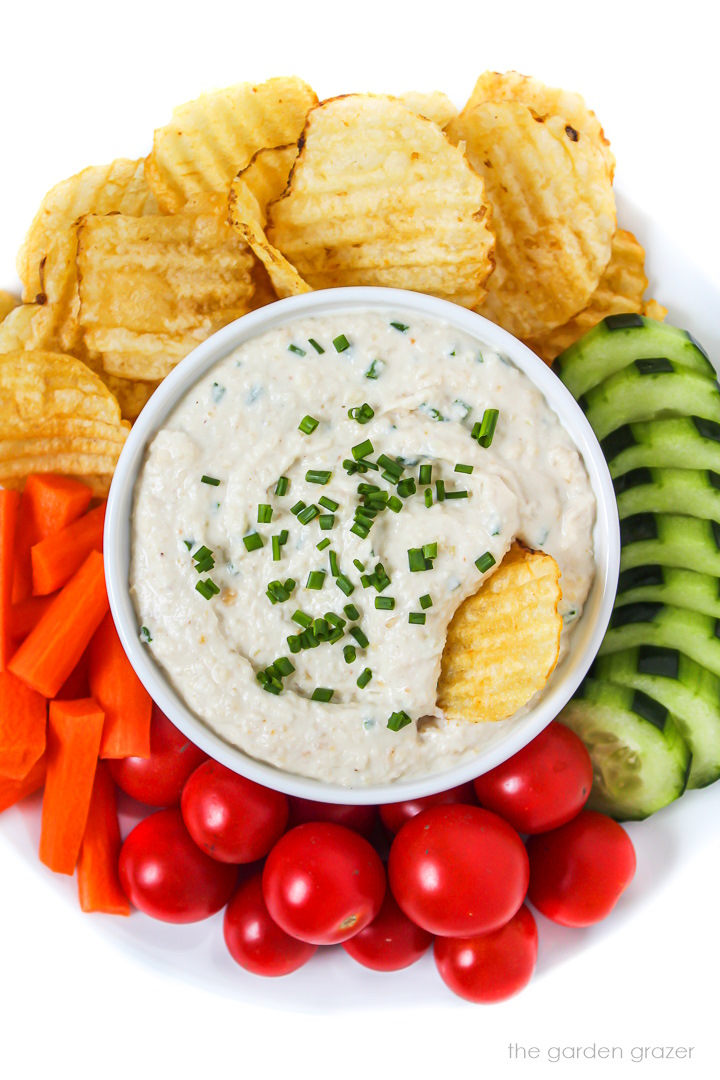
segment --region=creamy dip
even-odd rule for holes
[[[292,772],[349,786],[413,777],[456,765],[481,745],[484,724],[446,720],[435,705],[436,687],[448,623],[459,604],[498,566],[515,537],[554,556],[561,568],[563,645],[592,585],[595,500],[581,455],[536,386],[506,358],[440,320],[367,311],[301,319],[249,341],[218,363],[187,392],[150,445],[137,486],[132,531],[131,585],[143,639],[191,709],[221,737],[257,758]],[[489,447],[473,438],[488,410],[497,410],[497,425]]]

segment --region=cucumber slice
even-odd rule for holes
[[[681,416],[694,415],[720,423],[720,389],[716,381],[706,376],[680,367],[667,360],[660,358],[656,360],[638,360],[598,385],[578,400],[598,439],[602,441],[619,427],[640,421],[655,420],[662,416]]]
[[[644,513],[681,514],[699,518],[709,518],[720,523],[720,475],[710,470],[663,468],[637,468],[614,479],[613,484],[615,490],[619,515],[621,519]]]
[[[650,645],[682,651],[693,660],[720,678],[720,623],[714,618],[681,608],[661,603],[645,602],[616,607],[611,616],[608,630],[597,655],[602,656],[644,645]]]
[[[621,686],[586,678],[580,689],[582,696],[571,701],[560,714],[559,720],[578,734],[587,747],[593,762],[594,778],[588,807],[605,813],[619,820],[641,820],[677,799],[685,789],[691,761],[690,750],[681,735],[677,722],[666,708],[643,693]]]
[[[685,417],[676,419],[653,420],[624,426],[619,428],[602,441],[602,447],[612,478],[617,477],[637,468],[657,468],[708,469],[720,474],[720,425],[698,417]]]
[[[657,564],[665,566],[673,566],[720,578],[720,526],[716,522],[683,516],[655,514],[639,514],[621,521],[621,571],[645,565]]]
[[[597,659],[591,673],[594,678],[641,691],[671,712],[692,754],[692,762],[688,779],[688,788],[698,788],[706,786],[720,777],[720,679],[677,650],[653,646],[643,646]]]
[[[617,607],[644,601],[665,603],[720,619],[720,580],[712,576],[672,567],[650,564],[627,569],[620,573],[616,601]]]

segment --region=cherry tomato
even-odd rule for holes
[[[516,994],[529,983],[535,968],[538,946],[538,935],[536,923],[529,909],[523,904],[509,922],[491,933],[467,938],[437,938],[434,947],[436,965],[443,980],[454,993],[470,1001],[478,1003],[490,1003],[502,1001]]]
[[[125,793],[149,806],[164,807],[179,805],[184,784],[195,769],[207,759],[207,755],[197,747],[173,725],[164,713],[154,704],[151,723],[150,758],[131,757],[107,762],[116,783]]]
[[[463,937],[492,931],[509,921],[523,902],[528,885],[528,857],[520,837],[509,825],[490,812],[478,807],[452,804],[429,808],[406,823],[395,838],[390,853],[388,870],[390,887],[400,907],[411,920],[431,933],[453,937]]]
[[[290,808],[290,822],[292,826],[309,822],[328,821],[351,829],[367,839],[371,838],[377,819],[377,808],[372,806],[332,804],[312,801],[293,796],[289,798]]]
[[[433,935],[415,924],[402,912],[389,889],[387,889],[380,912],[371,923],[350,939],[342,944],[342,948],[354,959],[364,966],[377,971],[387,972],[400,970],[413,964],[427,951],[433,940]]]
[[[185,828],[180,810],[174,808],[156,812],[143,820],[129,834],[122,847],[119,859],[119,874],[122,887],[132,903],[147,915],[166,922],[183,923],[199,921],[219,911],[231,898],[237,879],[237,868],[214,860],[199,849]]]
[[[288,818],[288,800],[284,794],[266,788],[234,772],[213,760],[206,760],[188,779],[182,792],[181,809],[186,827],[197,844],[213,858],[226,863],[248,863],[263,857],[284,832]]]
[[[529,899],[546,917],[564,926],[582,927],[594,924],[607,916],[631,881],[636,870],[636,858],[633,844],[624,829],[610,817],[594,811],[584,811],[569,823],[547,833],[531,837],[528,843],[530,871]]]
[[[315,944],[336,944],[348,939],[369,924],[380,910],[386,886],[385,871],[379,857],[368,841],[349,829],[329,822],[302,824],[286,833],[268,855],[263,875],[263,893],[271,918],[293,937]]]
[[[578,736],[562,724],[553,721],[530,743],[506,761],[474,781],[475,791],[482,806],[500,815],[519,832],[533,834],[551,830],[568,822],[580,812],[589,796],[593,777],[592,763],[589,753]]]
[[[224,938],[230,954],[239,965],[252,973],[265,976],[280,976],[289,974],[303,966],[317,951],[317,946],[293,938],[272,921],[262,895],[262,873],[257,873],[242,883],[228,905],[224,918]]]
[[[428,796],[412,800],[384,805],[379,808],[380,817],[383,823],[391,833],[396,834],[406,822],[424,810],[432,806],[458,803],[463,804],[476,805],[477,802],[472,782],[468,782],[454,788]]]

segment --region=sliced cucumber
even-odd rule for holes
[[[657,564],[665,566],[673,566],[720,578],[720,525],[715,522],[691,517],[648,513],[626,518],[621,522],[621,571],[645,565]]]
[[[611,616],[608,630],[597,655],[603,656],[644,645],[652,645],[681,651],[715,675],[720,676],[720,625],[716,619],[696,612],[660,603],[644,602],[615,608]]]
[[[666,358],[699,373],[714,377],[714,370],[705,352],[688,332],[640,315],[632,314],[622,314],[607,317],[559,356],[553,365],[562,380],[576,398],[589,389],[637,359]]]
[[[592,389],[578,400],[598,439],[602,441],[612,432],[623,425],[666,417],[694,415],[720,423],[720,389],[716,381],[709,377],[689,370],[662,358],[655,360],[638,360]]]
[[[698,788],[706,786],[720,777],[720,679],[677,650],[653,646],[643,646],[600,658],[596,661],[591,673],[598,680],[617,684],[643,692],[671,712],[692,754],[692,762],[688,779],[688,788]]]
[[[617,477],[637,468],[655,468],[708,469],[720,474],[720,424],[697,417],[684,417],[674,419],[652,420],[620,427],[605,438],[602,443],[602,449],[608,463],[612,478]]]
[[[674,718],[666,708],[640,691],[587,678],[580,688],[581,697],[573,699],[560,714],[559,720],[577,733],[587,747],[593,762],[594,778],[588,807],[605,813],[619,820],[641,820],[678,798],[685,789],[691,761],[690,751]]]
[[[681,514],[699,518],[709,518],[720,523],[720,474],[708,470],[673,468],[637,468],[614,479],[613,484],[615,491],[620,519],[644,513]]]
[[[621,572],[619,577],[616,607],[643,601],[662,602],[720,619],[720,580],[712,576],[672,567],[651,564],[634,567]]]

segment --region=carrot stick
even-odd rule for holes
[[[82,655],[76,666],[65,681],[55,696],[55,700],[70,700],[94,696],[90,692],[89,677],[89,660],[90,646],[87,647]]]
[[[119,881],[118,864],[121,842],[116,802],[116,791],[114,782],[106,764],[99,760],[96,770],[88,816],[77,865],[80,908],[85,912],[99,912],[128,916],[130,912],[130,905]]]
[[[8,665],[8,669],[29,686],[50,698],[54,697],[79,661],[92,636],[108,610],[108,599],[105,585],[102,554],[92,551],[83,565],[59,593],[34,629],[20,646]]]
[[[104,525],[106,506],[105,502],[78,519],[59,532],[47,537],[32,547],[31,554],[34,595],[46,595],[60,589],[80,567],[91,551],[102,551]]]
[[[43,801],[40,844],[40,859],[49,868],[60,873],[73,874],[77,860],[87,820],[91,797],[104,716],[92,698],[74,701],[51,701],[49,712],[47,756],[47,774]]]
[[[31,596],[25,600],[11,606],[9,624],[10,636],[15,646],[21,643],[35,627],[53,601],[54,597],[50,596],[35,597]]]
[[[9,778],[22,780],[45,751],[47,708],[47,703],[44,697],[28,687],[9,672],[0,673],[0,774]]]
[[[43,787],[46,774],[46,758],[44,754],[33,766],[24,779],[20,780],[14,780],[0,776],[0,813]]]
[[[11,617],[11,605],[14,565],[16,529],[20,496],[16,491],[0,489],[0,672],[5,670],[13,649],[10,627]]]
[[[152,700],[135,673],[124,651],[113,622],[112,615],[108,613],[95,634],[90,647],[89,685],[91,694],[106,714],[100,753],[100,758],[150,757],[150,725],[152,709]]]
[[[19,603],[30,595],[32,590],[32,579],[31,548],[46,537],[61,530],[86,511],[92,496],[91,488],[76,480],[52,474],[32,474],[27,479],[20,504],[17,527],[12,603]]]

